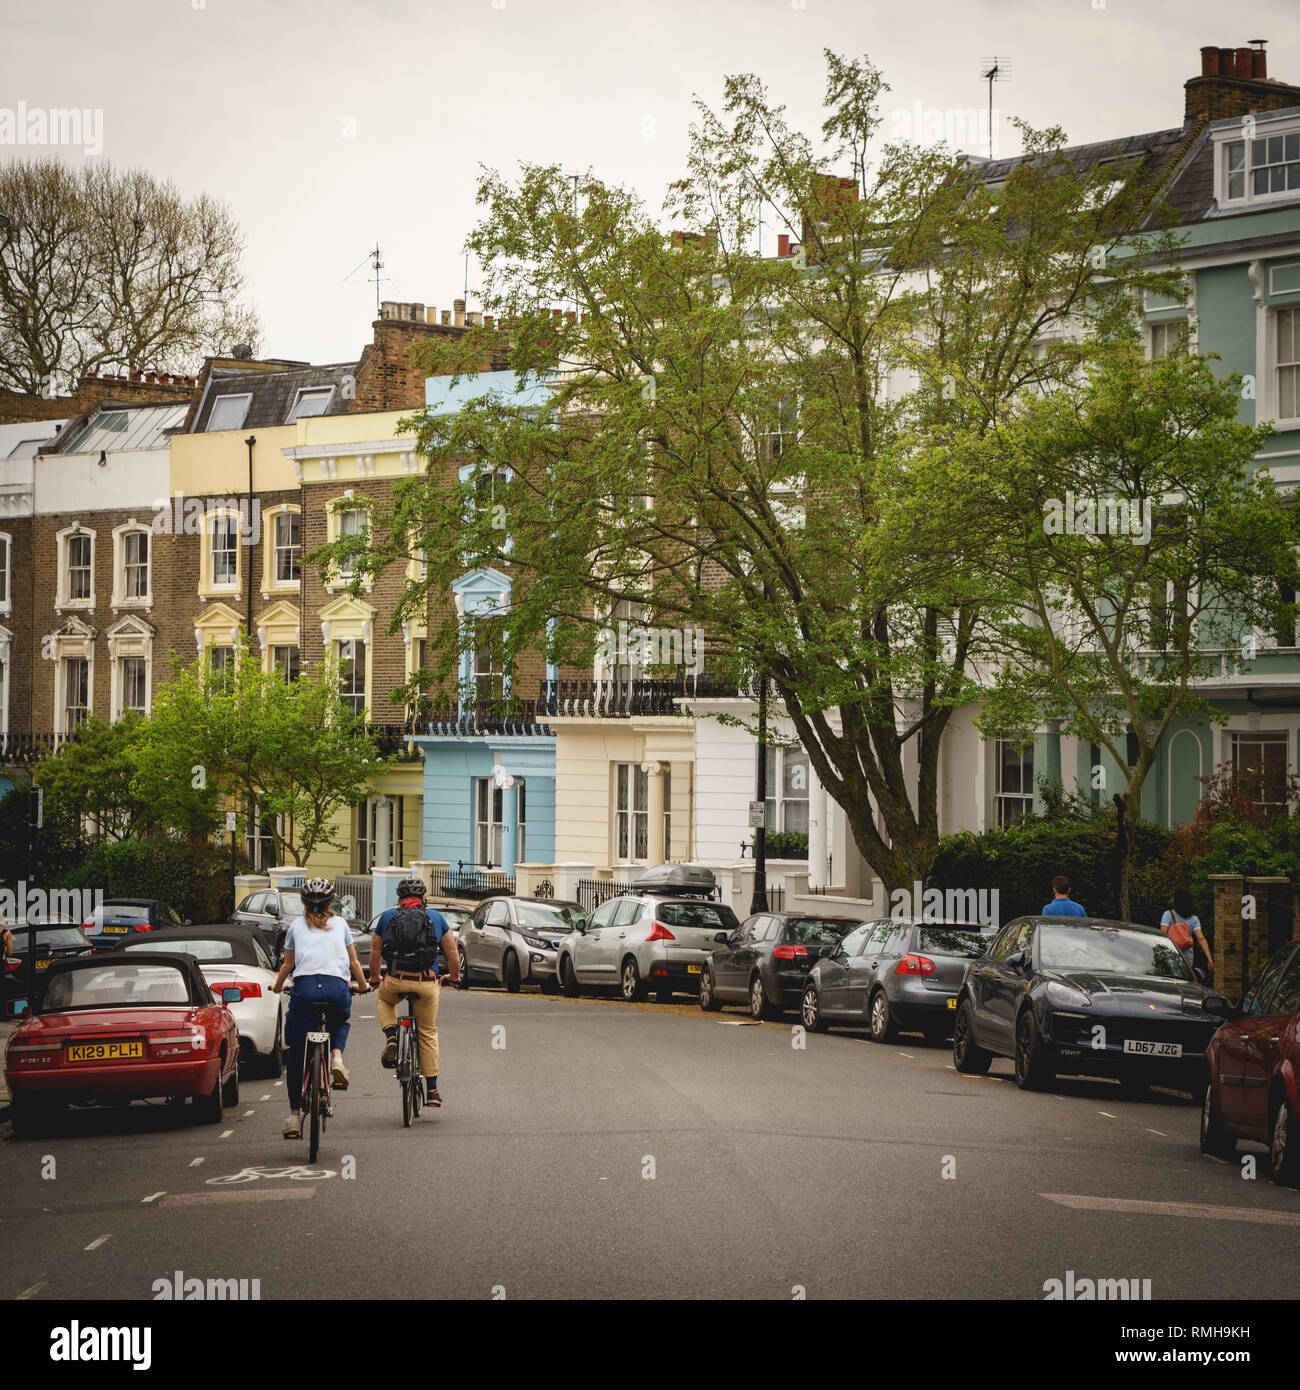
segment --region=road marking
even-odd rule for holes
[[[150,1195],[142,1199],[142,1204],[148,1204],[153,1202],[159,1198],[165,1195],[166,1190],[163,1190]]]
[[[250,1109],[243,1112],[245,1118],[252,1115],[256,1112],[252,1109]]]
[[[272,1098],[269,1093],[258,1098],[261,1101],[266,1101]]]
[[[284,1084],[282,1080],[278,1080],[274,1082],[275,1087],[280,1087]]]
[[[723,1026],[759,1026],[757,1022],[753,1020],[713,1020]]]
[[[1300,1212],[1270,1209],[1217,1206],[1205,1204],[1124,1199],[1058,1194],[1037,1194],[1045,1199],[1064,1206],[1077,1209],[1157,1215],[1300,1227]]]
[[[92,1251],[100,1247],[112,1238],[111,1232],[98,1237],[83,1249],[87,1252]]]
[[[233,1136],[233,1130],[227,1130],[222,1132],[219,1136],[219,1138],[224,1139]]]
[[[1103,1116],[1110,1118],[1116,1118],[1116,1116],[1109,1112],[1101,1111],[1096,1112]]]
[[[201,1165],[204,1161],[204,1157],[200,1156],[192,1160],[189,1166],[193,1167]]]
[[[47,1281],[40,1281],[17,1295],[16,1301],[20,1301],[29,1299],[42,1288],[46,1287]]]
[[[241,1187],[241,1188],[209,1193],[172,1194],[161,1204],[168,1207],[177,1206],[198,1205],[279,1200],[308,1199],[317,1195],[313,1189],[297,1188]]]
[[[902,1053],[903,1052],[899,1051],[895,1054],[900,1057],[904,1057],[910,1059],[914,1059],[914,1055]]]
[[[1147,1128],[1147,1132],[1158,1135],[1162,1137],[1168,1137],[1166,1133],[1155,1129]]]

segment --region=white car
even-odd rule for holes
[[[241,1064],[246,1066],[259,1057],[268,1075],[279,1078],[283,1071],[284,1043],[284,1021],[288,996],[274,994],[271,989],[278,973],[255,931],[227,926],[189,927],[157,932],[125,942],[114,953],[169,952],[193,956],[217,997],[223,989],[237,987],[244,997],[228,1004],[240,1036]]]

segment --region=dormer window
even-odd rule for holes
[[[214,401],[207,424],[207,432],[238,429],[242,428],[247,417],[252,399],[252,393],[222,395]]]
[[[1230,203],[1284,200],[1287,194],[1300,195],[1300,128],[1275,132],[1269,131],[1251,139],[1228,140],[1221,143],[1218,185],[1220,203]]]
[[[323,415],[328,411],[335,389],[331,386],[323,388],[304,388],[299,390],[284,423],[292,423],[300,418]]]

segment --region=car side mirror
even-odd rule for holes
[[[729,941],[729,935],[725,932],[719,932],[715,934],[714,939],[715,943],[721,945],[726,945]]]
[[[1023,951],[1017,951],[1010,954],[1007,958],[1007,964],[1016,969],[1023,971],[1027,966],[1027,957]]]
[[[1193,967],[1193,974],[1197,981],[1203,985],[1208,985],[1209,981],[1208,973],[1202,967]]]
[[[1231,1019],[1238,1015],[1238,1009],[1224,996],[1217,994],[1210,994],[1202,1002],[1202,1006],[1206,1011],[1226,1020]]]
[[[266,911],[268,915],[278,918],[280,915],[280,909],[278,903],[269,903],[267,906]]]

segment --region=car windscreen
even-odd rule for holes
[[[1119,928],[1070,928],[1042,924],[1039,929],[1040,966],[1043,970],[1104,972],[1190,981],[1194,978],[1181,954],[1164,935]]]
[[[977,927],[967,929],[939,926],[921,926],[917,950],[929,956],[974,958],[984,955],[987,940]]]
[[[516,911],[519,924],[523,926],[535,927],[564,932],[570,932],[581,915],[573,909],[528,902],[516,902]]]
[[[724,929],[730,931],[739,928],[739,922],[731,908],[724,904],[701,902],[671,902],[658,904],[654,913],[655,920],[667,926],[673,926]]]
[[[187,1005],[190,1001],[188,980],[179,967],[160,963],[134,964],[124,962],[103,968],[59,972],[49,979],[41,1004],[41,1012],[45,1013],[84,1009],[119,1008],[164,1005]]]
[[[84,947],[88,945],[79,927],[44,927],[20,929],[14,932],[15,949],[24,951],[30,948],[31,939],[34,934],[37,949],[54,949],[66,947]]]
[[[193,938],[180,940],[170,939],[160,945],[151,941],[130,944],[122,948],[125,952],[155,951],[164,949],[193,956],[202,963],[232,961],[238,959],[233,943],[227,940]]]
[[[789,944],[831,944],[841,941],[852,930],[861,924],[858,920],[848,919],[793,918],[786,921],[782,940]]]
[[[293,890],[280,890],[281,919],[286,921],[303,914],[303,905],[300,893]],[[331,904],[331,911],[334,915],[345,916],[343,903],[341,899],[336,897]]]

